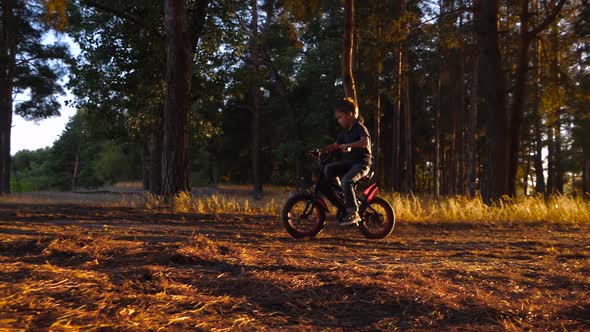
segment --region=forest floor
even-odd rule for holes
[[[288,236],[277,217],[268,215],[174,213],[129,207],[106,206],[89,202],[59,204],[9,201],[0,204],[0,330],[168,330],[322,330],[326,329],[363,330],[428,329],[439,330],[590,330],[590,225],[535,222],[398,222],[392,235],[383,241],[367,240],[353,227],[341,228],[330,219],[323,233],[314,240],[294,240]]]

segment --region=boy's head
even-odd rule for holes
[[[358,108],[356,102],[351,98],[344,98],[336,103],[334,109],[337,120],[340,125],[345,128],[350,128],[358,118]]]

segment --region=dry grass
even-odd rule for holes
[[[134,331],[157,330],[324,330],[341,329],[364,330],[426,329],[439,330],[586,330],[590,328],[590,250],[589,225],[558,223],[511,223],[449,222],[399,223],[392,237],[382,241],[367,241],[355,230],[330,224],[319,239],[311,241],[295,241],[287,236],[276,217],[250,214],[223,215],[167,212],[120,207],[69,205],[0,204],[0,328],[8,330],[119,330]]]
[[[504,221],[527,222],[537,222],[586,223],[590,222],[590,201],[581,198],[564,195],[555,195],[546,200],[541,196],[519,198],[516,202],[506,198],[504,202],[491,206],[484,204],[480,197],[472,198],[459,196],[453,197],[443,197],[438,200],[413,196],[403,196],[399,194],[387,194],[386,198],[392,205],[398,219],[406,221],[438,221],[442,222],[453,221],[482,221],[493,222]]]
[[[590,223],[590,201],[567,195],[555,195],[546,200],[542,196],[522,197],[515,201],[507,199],[502,203],[491,206],[484,204],[480,197],[471,198],[459,196],[453,197],[443,197],[439,199],[395,193],[382,193],[381,195],[392,204],[398,220],[406,222],[507,222]],[[213,188],[196,188],[190,196],[183,193],[174,198],[173,204],[167,204],[163,198],[149,193],[90,193],[84,194],[44,192],[0,196],[0,203],[11,203],[80,204],[98,204],[108,207],[120,207],[143,208],[150,210],[170,210],[180,213],[201,213],[216,214],[233,213],[253,215],[270,215],[279,216],[282,208],[282,204],[294,191],[286,187],[274,187],[266,188],[266,193],[261,200],[252,199],[249,186],[227,185]]]
[[[581,198],[564,195],[555,195],[546,200],[541,196],[521,198],[515,201],[506,199],[501,203],[490,206],[484,204],[480,197],[471,198],[459,196],[436,199],[425,197],[405,196],[395,193],[382,196],[392,204],[398,220],[409,222],[468,222],[477,221],[496,222],[500,221],[527,222],[590,223],[590,201]],[[216,194],[197,196],[192,196],[181,194],[174,199],[173,210],[178,212],[211,213],[237,213],[259,215],[272,215],[279,216],[282,207],[273,196],[260,201],[253,200],[243,196]],[[146,198],[146,208],[151,209],[159,209],[166,205],[161,197],[148,194]],[[281,202],[287,199],[288,193],[277,194]]]

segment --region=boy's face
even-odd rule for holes
[[[356,119],[353,113],[348,112],[344,112],[337,110],[335,112],[335,116],[340,126],[344,128],[349,128],[353,124]]]

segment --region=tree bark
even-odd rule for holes
[[[402,83],[403,54],[402,50],[403,50],[401,43],[399,43],[396,72],[396,94],[395,103],[392,120],[392,160],[391,173],[392,191],[399,191],[400,167],[400,151],[401,137],[400,133],[401,125],[401,117]]]
[[[522,159],[525,159],[526,157],[526,163],[525,170],[523,178],[523,192],[524,196],[527,196],[528,194],[528,182],[530,171],[530,157],[527,151],[526,155],[523,150],[522,155],[523,155]]]
[[[353,53],[354,47],[353,43],[354,35],[354,0],[344,0],[345,26],[344,38],[342,54],[342,75],[344,91],[346,97],[353,98],[353,100],[357,101],[357,94],[352,65],[353,63]]]
[[[260,199],[262,194],[262,182],[260,168],[260,146],[259,142],[260,136],[260,111],[258,70],[259,68],[258,35],[258,15],[257,0],[251,0],[252,14],[251,28],[252,32],[251,41],[251,72],[252,76],[251,87],[252,109],[252,124],[251,128],[252,134],[251,149],[252,157],[254,196],[256,199]]]
[[[551,124],[548,128],[547,137],[548,135],[548,153],[547,158],[548,162],[547,175],[547,186],[546,195],[555,194],[555,168],[554,164],[555,154],[555,148],[553,132],[553,127]]]
[[[516,76],[512,104],[511,113],[512,117],[511,122],[509,165],[508,184],[510,196],[516,196],[516,182],[518,166],[518,158],[521,142],[522,123],[523,121],[526,102],[527,90],[528,87],[526,83],[529,69],[530,49],[530,45],[533,39],[549,24],[554,21],[565,2],[566,1],[562,0],[555,6],[550,14],[544,19],[542,24],[537,26],[531,31],[529,31],[529,22],[530,14],[528,10],[529,4],[529,0],[521,0],[520,18],[519,51],[517,62]]]
[[[465,172],[465,155],[466,151],[465,142],[465,128],[466,124],[465,119],[465,44],[463,41],[459,48],[458,63],[458,69],[457,96],[458,100],[457,115],[459,127],[457,131],[457,135],[456,139],[458,148],[458,180],[457,193],[464,196],[466,187]],[[463,17],[460,13],[459,20],[459,31],[463,30]],[[460,1],[460,7],[463,7],[463,1]]]
[[[583,196],[590,199],[590,140],[586,140],[586,144],[584,144],[583,149],[583,163],[582,186]]]
[[[378,53],[377,73],[375,89],[376,91],[376,105],[374,119],[374,129],[373,131],[375,152],[374,155],[374,163],[373,170],[376,176],[377,182],[381,183],[381,173],[382,171],[380,162],[381,158],[381,115],[382,111],[381,106],[381,79],[383,64],[383,58],[381,50],[377,50]],[[381,36],[382,25],[381,21],[381,17],[379,15],[378,19],[377,30],[377,40],[380,40]]]
[[[500,199],[503,195],[508,193],[507,168],[507,149],[506,138],[507,130],[506,126],[507,120],[503,80],[501,66],[501,58],[499,49],[497,24],[498,10],[498,2],[494,0],[477,0],[475,4],[476,26],[479,57],[479,76],[480,108],[486,115],[486,132],[487,154],[485,185],[485,189],[482,193],[484,201],[489,204]]]
[[[455,113],[454,136],[455,146],[454,167],[456,174],[455,194],[461,195],[465,194],[464,163],[464,145],[465,109],[465,90],[464,75],[465,69],[463,44],[458,51],[457,68],[457,81],[454,83],[458,86],[455,88],[456,108],[452,111]]]
[[[407,41],[403,41],[403,59],[404,65],[402,81],[403,81],[404,115],[404,128],[405,152],[405,179],[404,181],[407,193],[411,193],[413,190],[413,181],[414,177],[412,157],[412,149],[413,151],[412,143],[411,114],[409,73]]]
[[[149,133],[145,133],[142,135],[141,146],[142,147],[141,154],[141,166],[142,186],[143,190],[149,190],[150,171],[151,155],[150,157]]]
[[[10,180],[11,156],[10,150],[11,146],[11,136],[13,103],[12,94],[14,78],[16,43],[15,18],[14,14],[15,0],[0,0],[2,23],[0,26],[0,107],[0,195],[11,193]]]
[[[434,126],[435,132],[434,157],[434,196],[438,198],[440,195],[440,119],[441,97],[441,80],[439,75],[437,82],[437,107],[435,107],[435,122]]]
[[[153,194],[157,195],[161,194],[162,190],[162,133],[159,127],[158,129],[150,131],[148,139],[149,153],[149,162],[148,166],[149,170],[149,191]]]
[[[564,193],[564,175],[562,157],[562,152],[561,147],[562,143],[561,132],[561,108],[557,112],[557,119],[555,125],[555,142],[554,140],[555,147],[555,151],[554,167],[555,173],[555,192],[560,194]]]
[[[169,197],[180,192],[190,192],[190,160],[189,151],[191,90],[193,45],[191,43],[191,37],[189,33],[187,4],[185,0],[165,0],[165,22],[167,37],[167,90],[164,109],[163,124],[162,169],[162,194]]]
[[[534,99],[533,106],[534,128],[535,142],[534,167],[535,171],[535,189],[536,193],[545,194],[545,183],[542,153],[543,146],[541,129],[542,127],[542,115],[539,108],[541,97],[540,95],[541,91],[541,56],[539,39],[537,36],[534,41],[534,53],[533,64],[535,68],[533,78],[533,95]],[[535,2],[536,10],[539,11],[538,1]]]
[[[466,134],[465,137],[467,157],[466,166],[467,191],[468,195],[472,197],[475,195],[476,187],[476,152],[477,148],[476,141],[477,117],[479,100],[477,87],[478,83],[478,69],[479,57],[476,53],[473,58],[473,66],[471,100],[470,107],[468,111],[467,118]]]
[[[81,149],[79,141],[76,147],[75,156],[73,172],[72,179],[72,191],[74,191],[77,189],[78,185],[79,164],[80,149],[80,147]]]
[[[518,166],[518,156],[520,148],[521,138],[521,129],[523,120],[526,90],[526,80],[528,72],[529,58],[529,51],[531,39],[529,32],[529,23],[528,0],[521,0],[520,19],[520,27],[519,42],[516,74],[511,113],[512,117],[511,124],[511,128],[509,163],[508,185],[509,189],[509,193],[512,197],[516,197],[516,181]]]

